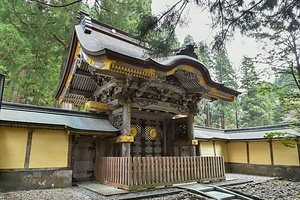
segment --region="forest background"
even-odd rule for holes
[[[180,0],[164,12],[154,15],[151,10],[152,0],[9,0],[0,0],[0,73],[6,76],[3,101],[19,103],[55,107],[56,103],[53,95],[56,91],[68,52],[74,25],[78,24],[77,11],[82,10],[88,13],[94,18],[127,32],[131,35],[150,45],[155,55],[166,55],[172,48],[192,44],[199,59],[209,70],[211,75],[216,82],[224,83],[228,87],[243,92],[234,102],[216,102],[201,101],[198,105],[199,112],[195,119],[195,123],[199,125],[217,128],[237,128],[269,125],[288,122],[299,121],[300,105],[299,97],[300,45],[300,5],[298,1],[288,0],[278,1],[274,0],[246,1],[239,0],[231,1],[194,1]],[[185,22],[183,12],[187,10],[189,3],[211,13],[211,27],[219,31],[213,37],[213,43],[209,44],[202,41],[196,41],[187,33],[182,45],[178,40],[174,31],[177,26],[182,26]],[[264,52],[254,57],[244,56],[239,66],[233,66],[226,49],[227,40],[233,39],[235,30],[240,31],[243,35],[255,38],[263,47]],[[270,74],[276,74],[275,82],[266,82],[265,78]],[[264,72],[257,69],[262,64],[268,67]]]

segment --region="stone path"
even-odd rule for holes
[[[268,177],[247,175],[235,174],[226,174],[227,179],[228,183],[237,180],[241,180],[249,182],[241,185],[226,186],[226,188],[238,192],[253,196],[260,199],[280,199],[293,200],[300,199],[300,182],[294,182],[282,180],[275,179],[274,177]],[[2,192],[0,190],[0,200],[11,200],[9,199],[18,200],[29,200],[52,199],[66,199],[70,200],[75,199],[89,200],[96,199],[107,199],[107,197],[95,194],[95,193],[90,191],[84,190],[78,187],[73,187],[69,188],[59,189],[35,190],[24,191]],[[166,196],[163,198],[156,198],[159,199],[201,199],[201,197],[197,198],[184,193],[179,193],[181,194]],[[159,190],[153,190],[151,191],[144,191],[147,192],[159,192]],[[116,195],[115,197],[111,197],[111,199],[119,199]],[[169,188],[164,190],[174,189],[176,188]],[[251,183],[248,181],[252,181]]]

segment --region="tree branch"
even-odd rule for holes
[[[64,46],[64,48],[67,48],[67,46],[64,41],[60,38],[59,37],[58,35],[54,34],[52,35],[54,39]]]
[[[299,90],[300,90],[300,87],[299,82],[296,77],[294,73],[293,66],[293,65],[289,68],[291,68],[292,75],[295,82]]]
[[[29,0],[29,1],[38,3],[44,5],[51,7],[57,8],[70,6],[71,5],[82,2],[82,0],[77,0],[67,4],[61,5],[55,5],[43,2],[44,1],[34,0]]]
[[[261,0],[248,9],[242,12],[242,14],[236,18],[233,19],[228,25],[225,31],[222,33],[222,37],[221,44],[223,44],[224,41],[229,30],[232,26],[235,23],[242,18],[242,17],[248,13],[257,6],[264,1],[262,0]],[[218,48],[222,45],[217,45],[219,46],[216,48]]]
[[[157,19],[151,24],[150,23],[145,32],[141,34],[140,38],[142,38],[139,40],[143,40],[142,39],[149,31],[149,30],[153,29],[155,25],[157,25],[158,22],[165,16],[175,8],[179,3],[183,1],[184,0],[180,0],[176,3],[170,8],[165,12]],[[186,0],[185,0],[185,2],[189,2]]]

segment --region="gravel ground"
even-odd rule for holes
[[[250,183],[241,185],[226,187],[226,188],[236,192],[252,196],[253,197],[258,199],[279,200],[279,199],[286,200],[291,200],[300,199],[300,184],[299,182],[295,182],[283,180],[268,180],[268,181],[256,183]]]
[[[73,199],[89,200],[93,199],[83,193],[75,189],[70,187],[71,188],[57,189],[48,189],[34,190],[22,191],[4,192],[0,193],[0,200],[38,200],[42,199],[44,200]]]
[[[254,181],[252,182],[257,183],[264,182],[270,180],[278,179],[278,177],[269,177],[265,176],[251,175],[241,174],[231,173],[227,173],[225,174],[226,180],[228,180],[235,179],[249,181]]]
[[[254,182],[245,184],[225,187],[228,189],[241,193],[252,196],[258,199],[282,199],[291,200],[300,199],[300,182],[294,182],[283,180],[276,179],[272,177],[255,176],[236,174],[226,174],[226,178],[229,180],[231,179],[250,180]],[[0,192],[0,200],[11,200],[9,199],[18,200],[36,200],[69,199],[74,200],[80,199],[84,200],[105,199],[113,199],[130,198],[134,195],[141,194],[141,195],[150,194],[180,190],[176,188],[169,188],[152,190],[148,190],[136,193],[132,193],[120,195],[116,195],[108,197],[100,195],[83,188],[79,187],[69,187],[71,188],[57,189],[31,190],[27,191]],[[170,195],[163,197],[150,198],[158,200],[163,199],[167,200],[172,199],[206,199],[199,196],[192,195],[185,192],[181,192],[181,193]]]
[[[55,200],[59,199],[78,200],[78,199],[83,200],[107,200],[126,199],[149,194],[161,194],[161,192],[166,192],[171,191],[169,192],[180,190],[176,188],[163,189],[159,189],[134,193],[130,193],[126,194],[109,196],[104,196],[79,187],[69,187],[71,188],[57,189],[48,189],[34,190],[22,191],[4,192],[0,193],[0,200]],[[205,200],[206,198],[184,192],[181,192],[177,194],[168,195],[164,197],[146,198],[142,198],[146,200],[148,199],[157,200],[181,200],[194,199]]]

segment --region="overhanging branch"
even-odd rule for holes
[[[59,5],[55,5],[43,2],[44,1],[35,0],[31,0],[29,1],[34,2],[44,5],[51,7],[57,8],[70,6],[71,5],[82,2],[82,0],[77,0],[67,4]]]

